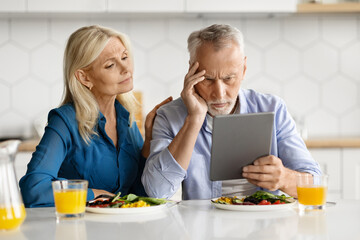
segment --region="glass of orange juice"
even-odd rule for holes
[[[52,186],[53,190],[55,205],[57,219],[69,219],[80,218],[84,216],[87,196],[88,180],[58,180],[52,182]]]
[[[318,175],[304,174],[297,174],[297,190],[299,206],[299,210],[318,210],[325,209],[326,205],[327,188],[328,182],[328,175],[322,175],[316,176]]]

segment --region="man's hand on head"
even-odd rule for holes
[[[181,93],[181,97],[183,100],[186,106],[188,111],[189,117],[199,117],[203,120],[208,110],[207,105],[204,99],[197,93],[195,89],[195,85],[205,79],[204,74],[205,74],[205,70],[198,72],[197,71],[199,64],[200,63],[196,62],[195,63],[191,65],[188,72],[185,77],[184,81],[184,85],[183,89]]]
[[[296,171],[291,170],[283,166],[281,159],[272,155],[261,157],[254,161],[253,165],[249,165],[243,168],[243,176],[251,183],[260,187],[267,189],[271,191],[281,190],[286,193],[293,196],[297,196],[296,189]]]

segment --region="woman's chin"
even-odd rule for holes
[[[132,83],[127,85],[121,86],[121,87],[118,92],[118,94],[126,93],[131,91],[132,89],[133,91],[133,85]]]

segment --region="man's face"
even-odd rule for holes
[[[208,113],[213,116],[233,113],[241,83],[244,77],[246,69],[246,57],[242,54],[238,45],[233,43],[228,46],[216,51],[211,43],[205,43],[197,49],[197,56],[195,60],[199,62],[199,67],[197,71],[206,70],[205,79],[196,85],[195,89],[200,96],[205,100],[208,106]]]

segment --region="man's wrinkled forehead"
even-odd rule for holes
[[[195,54],[194,56],[190,56],[190,63],[193,63],[200,60],[198,59],[202,57],[200,56],[198,56],[202,54],[202,49],[205,48],[212,49],[210,50],[215,52],[213,53],[216,53],[225,49],[226,48],[233,48],[235,45],[234,51],[240,51],[238,52],[242,55],[243,59],[245,56],[241,48],[236,41],[230,40],[231,41],[227,40],[228,41],[222,41],[214,43],[208,41],[203,43],[199,45],[195,52]]]

